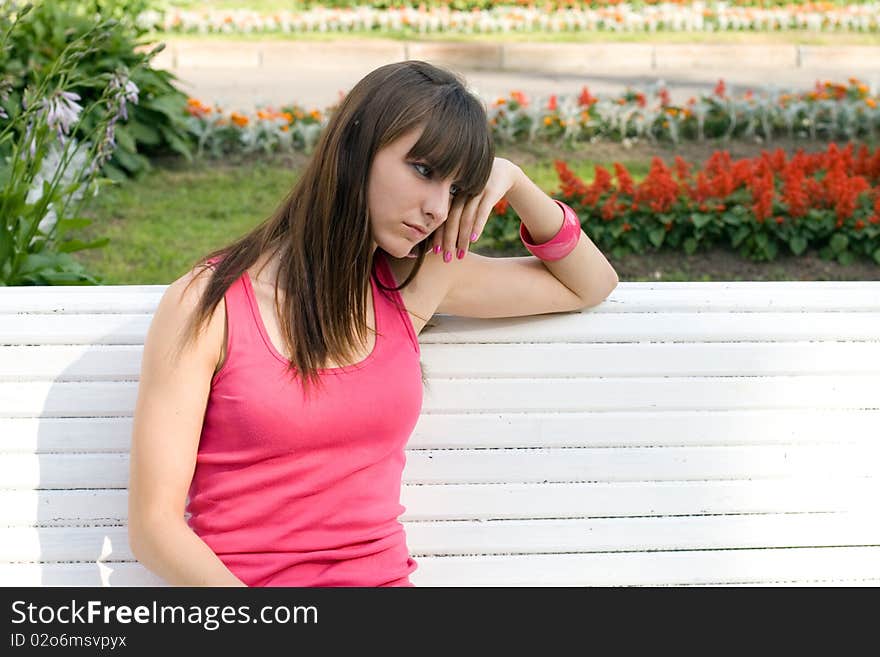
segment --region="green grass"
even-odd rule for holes
[[[178,166],[174,168],[157,168],[140,180],[103,188],[84,214],[94,219],[93,224],[81,233],[91,238],[105,236],[110,238],[110,244],[102,249],[77,252],[72,255],[107,284],[168,284],[187,271],[195,259],[247,232],[272,213],[301,174],[301,169],[289,169],[282,163],[263,162],[235,166],[206,163],[198,166]],[[559,182],[551,156],[526,164],[515,157],[498,152],[521,166],[535,183],[550,194],[559,190]],[[595,161],[566,157],[568,166],[585,181],[592,180]],[[648,162],[624,162],[637,179],[648,174]],[[610,168],[611,162],[600,162]]]

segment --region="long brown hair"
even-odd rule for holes
[[[279,312],[281,332],[290,358],[289,373],[300,373],[305,391],[311,383],[322,385],[318,369],[331,358],[347,363],[368,335],[366,301],[374,264],[367,198],[369,171],[377,151],[420,125],[424,130],[407,157],[423,159],[439,178],[462,180],[454,201],[463,203],[483,191],[491,171],[495,152],[485,107],[458,74],[417,59],[380,66],[358,82],[337,107],[321,135],[303,174],[274,213],[243,237],[197,261],[193,268],[202,267],[190,283],[206,271],[212,271],[204,293],[185,330],[181,347],[192,341],[227,290],[262,254],[272,251],[281,257],[274,288],[277,309],[279,288],[285,292]],[[402,289],[412,281],[422,266],[430,241],[427,237],[416,245],[416,266],[399,288],[388,288],[377,281],[383,290]],[[206,261],[221,258],[208,269]]]

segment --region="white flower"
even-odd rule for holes
[[[117,118],[128,119],[126,108],[126,103],[131,102],[137,105],[139,90],[137,85],[123,74],[117,73],[112,77],[108,86],[114,93],[114,98],[119,104],[119,108]]]
[[[64,137],[69,134],[71,125],[76,122],[83,108],[76,101],[80,100],[80,96],[76,93],[57,90],[48,99],[44,99],[41,105],[46,114],[47,121],[50,128],[57,130],[59,139],[63,141]]]
[[[62,163],[63,147],[56,143],[52,143],[41,164],[41,169],[34,177],[26,199],[26,204],[35,204],[42,198],[44,181],[51,183]],[[89,142],[85,143],[84,148],[78,148],[75,138],[72,144],[73,154],[57,183],[56,189],[66,187],[78,179],[85,163],[86,154],[89,149]],[[51,202],[47,208],[46,214],[41,220],[37,228],[44,233],[49,233],[57,222],[57,213]],[[66,204],[68,200],[79,201],[82,197],[84,191],[82,186],[77,186],[67,198],[62,199],[62,205]]]

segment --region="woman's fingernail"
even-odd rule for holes
[[[441,249],[441,247],[440,245],[435,245],[433,248],[434,255],[440,253]]]
[[[475,232],[471,234],[470,239],[471,242],[475,242],[477,239],[477,235]]]
[[[463,259],[465,253],[463,249],[459,249],[457,253],[458,260],[459,259]]]
[[[444,256],[444,262],[449,263],[452,259],[452,255],[450,251],[445,251]]]

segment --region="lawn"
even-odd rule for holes
[[[109,236],[110,244],[103,249],[78,252],[73,255],[106,284],[168,284],[186,272],[197,258],[253,228],[276,208],[298,177],[307,159],[299,153],[270,160],[203,162],[191,166],[179,160],[164,161],[142,179],[102,189],[85,214],[95,220],[83,233],[88,237]],[[867,261],[845,266],[820,260],[813,252],[801,257],[784,256],[771,263],[752,263],[724,250],[688,255],[676,251],[611,259],[622,281],[750,280],[880,280],[880,266]],[[719,146],[708,144],[688,144],[680,147],[640,145],[629,149],[610,143],[595,144],[570,154],[539,146],[498,149],[496,155],[515,161],[548,195],[557,191],[560,184],[552,163],[555,157],[563,158],[574,172],[585,181],[591,181],[596,163],[610,168],[615,160],[628,167],[637,181],[647,173],[651,156],[657,154],[669,161],[677,154],[697,163]],[[733,143],[729,148],[733,157],[755,156],[761,149],[756,145]],[[501,257],[513,254],[488,252],[477,243],[473,251]],[[780,145],[791,153],[804,142]],[[814,149],[825,150],[825,144],[814,144]]]

